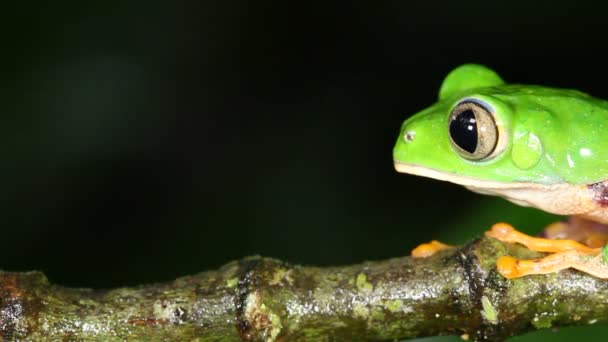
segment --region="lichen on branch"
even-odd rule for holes
[[[522,247],[506,244],[486,237],[457,248],[445,250],[429,258],[417,259],[406,257],[347,266],[322,268],[293,265],[270,258],[252,257],[229,263],[218,270],[185,277],[166,283],[108,290],[74,289],[53,285],[39,272],[13,273],[0,271],[0,335],[3,340],[117,340],[280,341],[380,341],[439,335],[459,335],[474,340],[499,340],[531,330],[559,326],[589,324],[608,321],[608,282],[571,270],[510,280],[502,278],[495,270],[495,260],[506,253],[523,259],[539,256]]]

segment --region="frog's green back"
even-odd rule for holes
[[[440,101],[405,121],[393,153],[395,162],[412,165],[475,179],[503,182],[525,182],[547,184],[565,183],[578,184],[589,184],[608,179],[608,102],[594,98],[578,91],[531,85],[506,85],[496,73],[482,66],[469,64],[456,69],[448,75],[441,88]],[[478,160],[462,157],[450,136],[449,126],[456,106],[468,101],[486,108],[492,115],[499,135],[495,150],[489,157]]]

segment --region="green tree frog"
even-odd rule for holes
[[[497,223],[485,234],[503,241],[522,244],[535,251],[552,253],[543,258],[534,260],[518,260],[509,256],[500,257],[497,262],[498,271],[507,278],[556,272],[566,268],[574,268],[601,278],[608,278],[608,214],[608,102],[578,91],[532,85],[506,84],[497,73],[481,65],[467,64],[455,69],[446,76],[440,88],[438,102],[414,115],[403,123],[393,154],[395,169],[400,172],[456,183],[478,193],[500,196],[519,205],[535,207],[555,214],[572,216],[568,221],[555,223],[544,229],[544,238],[528,236],[503,223]],[[450,246],[434,241],[417,247],[412,253],[414,257],[425,257]]]

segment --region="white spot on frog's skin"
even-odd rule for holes
[[[529,136],[528,145],[530,148],[539,149],[541,146],[541,141],[539,137],[532,133],[529,133]]]
[[[570,155],[568,153],[567,157],[567,161],[570,168],[574,168],[575,166],[575,164]]]
[[[592,155],[592,153],[590,149],[586,148],[582,148],[579,150],[579,154],[584,157],[588,157]]]
[[[548,154],[546,154],[546,157],[549,162],[552,166],[555,166],[555,162],[553,158]]]

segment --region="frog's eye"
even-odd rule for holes
[[[450,114],[449,121],[449,133],[451,144],[459,155],[466,159],[476,161],[481,160],[491,155],[494,151],[497,145],[498,139],[498,129],[493,115],[490,110],[478,103],[469,100],[465,100],[457,105]]]

